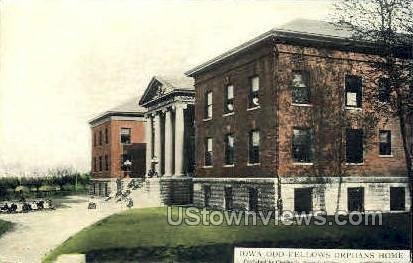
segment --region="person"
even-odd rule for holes
[[[130,197],[128,200],[127,207],[129,208],[133,207],[133,201]]]
[[[5,203],[1,208],[0,210],[4,212],[7,212],[9,209],[8,203]]]
[[[17,206],[15,203],[12,203],[10,206],[9,211],[10,213],[15,212],[16,212],[18,207]]]
[[[44,209],[44,202],[45,201],[41,200],[37,202],[37,208],[40,210]]]
[[[88,209],[96,209],[96,203],[92,202],[89,202],[88,207]]]

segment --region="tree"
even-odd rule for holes
[[[388,102],[384,104],[380,103],[373,104],[375,111],[385,117],[393,117],[398,118],[401,135],[409,184],[409,189],[411,200],[413,200],[412,177],[413,179],[412,166],[412,158],[410,154],[409,136],[408,131],[413,124],[409,123],[409,119],[413,112],[413,64],[412,60],[413,44],[413,2],[410,0],[343,0],[335,2],[335,11],[333,15],[333,23],[347,27],[353,34],[352,38],[357,41],[361,41],[371,46],[375,47],[379,56],[371,54],[369,57],[370,70],[369,75],[374,81],[378,90],[384,86],[388,91],[389,97]],[[380,95],[376,94],[376,98]]]

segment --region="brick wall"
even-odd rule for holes
[[[109,177],[114,178],[123,177],[124,173],[121,169],[121,155],[123,151],[123,146],[120,142],[120,134],[121,128],[131,128],[131,144],[138,143],[145,143],[144,126],[145,121],[129,120],[109,120],[99,125],[91,128],[92,134],[92,178],[107,178]],[[93,157],[99,158],[100,155],[103,159],[103,171],[100,172],[98,167],[98,171],[93,171]],[[93,143],[93,134],[99,134],[99,131],[102,131],[103,138],[102,141],[102,145],[99,145],[99,139],[96,147]],[[109,160],[109,171],[105,171],[105,166],[104,157],[107,153]],[[108,129],[108,143],[105,142],[104,133],[105,135],[105,129]],[[142,168],[146,166],[144,158],[141,161]]]
[[[371,103],[376,103],[376,87],[372,83],[373,76],[367,74],[368,70],[367,57],[362,54],[294,46],[285,44],[277,44],[275,49],[270,43],[264,43],[259,47],[231,59],[208,71],[195,76],[196,98],[196,124],[197,130],[196,139],[197,177],[215,177],[219,178],[232,177],[274,177],[278,174],[283,177],[296,176],[331,176],[337,174],[338,169],[347,175],[356,176],[401,176],[405,174],[404,154],[402,148],[399,126],[397,120],[372,114],[379,119],[378,125],[364,144],[364,165],[345,165],[338,159],[343,157],[345,148],[340,151],[342,156],[336,156],[340,145],[344,147],[345,127],[336,118],[343,108],[345,91],[344,80],[346,74],[361,75],[363,82],[363,111],[345,111],[352,118],[351,128],[359,128],[363,125],[361,120],[372,111]],[[315,143],[319,153],[314,160],[314,165],[301,165],[293,164],[292,155],[292,135],[293,127],[310,127],[315,129]],[[310,76],[310,87],[315,105],[305,107],[292,105],[291,100],[292,70],[306,70]],[[248,166],[248,132],[252,129],[259,129],[261,143],[260,150],[261,164],[257,166]],[[252,111],[247,110],[249,87],[249,78],[254,75],[260,76],[260,108]],[[232,132],[235,137],[235,167],[224,167],[224,135]],[[392,157],[379,157],[379,129],[392,130]],[[225,86],[231,83],[234,87],[235,113],[224,117]],[[213,137],[213,167],[204,168],[204,141],[206,137]],[[205,94],[208,90],[213,92],[213,116],[211,120],[204,121]],[[318,131],[324,135],[317,138]],[[320,99],[322,93],[324,99]]]
[[[274,139],[276,135],[274,112],[272,75],[273,57],[269,46],[265,46],[256,52],[250,52],[240,59],[232,62],[196,78],[196,103],[195,115],[197,132],[196,139],[197,177],[273,177],[275,173],[275,156]],[[259,129],[261,145],[260,166],[248,166],[248,134],[253,129]],[[250,81],[251,76],[260,76],[260,86],[259,95],[261,108],[247,111]],[[224,135],[231,132],[235,137],[235,167],[224,167]],[[234,115],[224,116],[224,109],[225,87],[229,84],[234,85]],[[213,137],[213,167],[204,169],[204,141],[206,137]],[[207,91],[212,91],[213,97],[213,111],[211,120],[204,121],[204,96]]]

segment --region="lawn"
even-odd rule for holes
[[[202,225],[194,226],[183,225],[177,226],[168,226],[166,208],[148,208],[144,209],[132,209],[109,217],[81,231],[73,237],[67,240],[53,251],[43,261],[50,262],[60,254],[73,253],[85,253],[89,262],[150,262],[157,261],[180,262],[231,262],[234,245],[254,247],[338,248],[393,249],[409,249],[409,219],[407,215],[386,215],[383,219],[384,225],[380,226],[342,226],[332,225],[318,226],[313,224],[309,226],[260,225],[256,226],[206,226]]]
[[[6,221],[0,219],[0,237],[6,232],[10,230],[11,230],[12,226],[13,228],[13,223]]]

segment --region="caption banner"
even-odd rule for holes
[[[311,263],[340,263],[344,262],[365,263],[375,262],[388,263],[406,263],[410,262],[410,250],[366,250],[344,249],[300,249],[278,248],[244,248],[236,247],[234,250],[234,262],[237,263]]]

